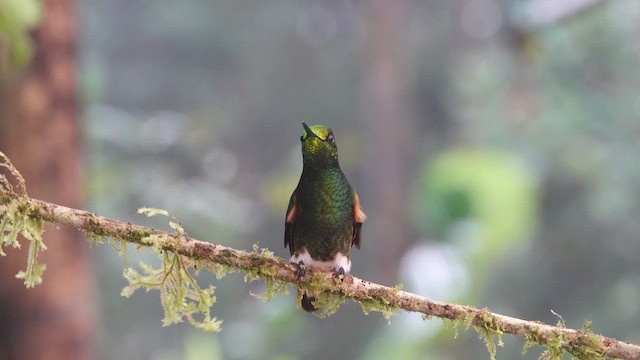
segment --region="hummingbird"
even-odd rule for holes
[[[341,169],[338,160],[338,151],[334,135],[331,129],[322,125],[309,126],[303,122],[304,130],[300,138],[302,150],[303,168],[299,183],[291,196],[287,210],[285,223],[284,246],[289,247],[291,257],[290,261],[300,266],[305,265],[324,270],[332,270],[338,276],[349,272],[351,268],[350,251],[352,245],[359,249],[361,244],[360,237],[362,225],[367,218],[361,208],[358,195],[351,186]],[[302,296],[301,307],[310,313],[318,309],[313,304],[316,294],[308,294],[306,290]]]

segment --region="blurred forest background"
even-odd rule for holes
[[[405,289],[434,299],[486,307],[502,314],[556,324],[560,313],[569,327],[579,328],[589,319],[596,333],[640,343],[640,2],[633,0],[457,0],[445,1],[373,0],[167,1],[95,0],[1,0],[0,5],[0,145],[26,177],[31,196],[146,225],[167,227],[162,220],[144,219],[135,211],[148,205],[170,210],[193,237],[247,250],[256,243],[288,258],[283,246],[284,216],[289,196],[297,184],[302,165],[299,144],[301,122],[326,124],[335,130],[342,168],[358,192],[369,218],[363,229],[363,247],[352,255],[354,275],[387,285],[404,284]],[[201,333],[185,324],[161,328],[162,310],[157,293],[138,292],[128,299],[120,297],[123,266],[152,261],[154,255],[130,248],[127,263],[110,246],[89,247],[76,232],[52,227],[46,232],[48,269],[39,288],[27,290],[13,275],[26,264],[24,251],[0,259],[0,354],[2,358],[23,358],[10,346],[39,347],[34,339],[72,344],[76,358],[123,359],[473,359],[489,357],[472,329],[457,337],[448,323],[411,314],[396,315],[389,323],[376,313],[365,317],[357,305],[349,303],[323,321],[296,308],[293,295],[278,297],[266,304],[249,295],[261,291],[263,283],[244,283],[242,274],[232,274],[221,280],[202,275],[201,284],[214,283],[218,300],[213,311],[224,322],[221,334]],[[537,359],[542,349],[535,347],[521,357],[523,339],[507,336],[497,354],[500,359]],[[57,296],[48,311],[47,296]],[[38,325],[24,334],[31,320]]]

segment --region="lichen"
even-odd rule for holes
[[[244,282],[252,282],[261,279],[265,281],[266,288],[264,293],[256,294],[251,292],[251,295],[265,302],[265,303],[271,300],[275,296],[281,294],[285,295],[288,294],[286,286],[286,282],[275,279],[276,270],[269,266],[265,266],[267,262],[273,258],[274,253],[265,248],[260,248],[258,244],[253,244],[253,253],[254,255],[251,260],[251,269],[245,269]]]
[[[270,301],[273,297],[280,294],[287,295],[288,293],[286,285],[286,282],[280,281],[271,277],[264,278],[266,287],[265,292],[259,294],[251,293],[251,295],[261,300],[266,303]]]
[[[17,205],[18,199],[13,198],[11,202],[0,205],[0,256],[7,256],[2,249],[3,246],[11,246],[15,248],[20,248],[20,244],[18,241],[18,235],[20,231],[19,220],[18,222],[19,217],[17,213]]]
[[[567,351],[575,358],[578,359],[593,360],[606,358],[600,349],[604,349],[604,344],[602,338],[588,330],[578,330],[575,337],[568,341]],[[585,327],[590,329],[590,324]]]
[[[526,326],[526,333],[523,335],[525,339],[521,353],[523,355],[527,354],[528,349],[535,345],[541,345],[547,349],[540,355],[539,359],[562,359],[564,351],[562,346],[565,340],[564,334],[556,331],[546,332],[537,327],[530,327]]]
[[[99,232],[97,232],[85,231],[85,238],[90,244],[91,245],[95,244],[100,245],[104,244],[105,240],[107,237]]]
[[[144,288],[148,291],[154,289],[160,291],[161,301],[164,310],[163,327],[180,322],[185,318],[195,327],[204,331],[215,332],[220,331],[220,326],[222,322],[211,316],[211,308],[216,301],[214,294],[215,287],[211,285],[204,289],[199,286],[194,275],[189,270],[191,261],[183,256],[164,251],[162,255],[162,267],[157,269],[144,263],[140,263],[141,272],[130,267],[125,270],[124,276],[130,284],[122,289],[121,296],[130,297],[138,288]],[[195,317],[202,317],[201,321]]]
[[[263,279],[266,287],[265,292],[260,294],[251,293],[251,295],[266,302],[270,301],[275,296],[279,294],[288,294],[286,287],[286,282],[275,279],[275,270],[269,268],[253,267],[252,265],[252,269],[245,269],[244,282],[251,282]]]
[[[14,189],[13,185],[9,180],[4,174],[0,173],[0,189],[1,189],[11,194],[27,197],[26,183],[23,177],[20,173],[11,162],[9,158],[2,152],[0,150],[0,169],[4,168],[11,174],[17,183],[18,189]]]
[[[222,264],[203,261],[195,261],[194,267],[198,268],[202,268],[203,266],[208,270],[215,275],[217,279],[223,279],[227,274],[231,273],[236,272],[236,269]]]
[[[573,334],[568,334],[558,330],[544,331],[534,327],[526,329],[529,331],[524,335],[525,341],[523,347],[522,354],[526,353],[528,348],[536,344],[546,347],[546,350],[541,354],[540,359],[562,359],[565,352],[571,354],[572,358],[583,360],[605,359],[607,358],[602,352],[604,345],[601,337],[591,331],[591,321],[586,321],[582,329]],[[551,311],[558,319],[557,327],[561,329],[566,329],[566,323],[562,316],[555,311]]]
[[[523,355],[523,356],[527,353],[529,348],[533,347],[533,346],[538,344],[538,343],[534,341],[526,334],[525,333],[524,339],[525,337],[525,341],[522,348],[521,355]]]
[[[563,356],[564,351],[562,345],[565,340],[563,334],[554,331],[547,335],[547,341],[545,342],[540,341],[540,336],[538,336],[538,342],[542,344],[546,347],[546,350],[540,355],[540,359],[557,360],[561,360]]]
[[[342,293],[331,291],[324,291],[319,294],[313,302],[314,307],[315,307],[319,310],[313,314],[320,318],[325,318],[332,315],[337,312],[341,305],[346,302],[346,297]]]
[[[479,338],[483,340],[491,359],[495,360],[497,352],[497,347],[503,347],[502,335],[504,334],[505,330],[499,319],[486,308],[479,310],[470,308],[466,308],[462,311],[457,311],[452,319],[443,319],[445,323],[450,322],[454,335],[454,339],[458,339],[460,323],[465,325],[463,331],[467,331],[472,326],[478,334]]]
[[[313,314],[320,318],[325,318],[334,314],[346,300],[347,296],[340,291],[340,286],[344,280],[344,276],[336,276],[333,274],[329,277],[327,276],[328,272],[318,270],[306,265],[302,265],[305,280],[298,293],[298,298],[296,303],[300,305],[301,295],[304,290],[308,294],[314,294],[315,299],[312,304],[319,310]]]
[[[474,327],[478,333],[480,338],[484,340],[487,349],[492,360],[495,360],[498,345],[502,348],[503,344],[502,339],[503,330],[495,316],[486,308],[484,308],[475,316]],[[494,335],[497,340],[497,345],[496,347],[496,340],[494,340]]]
[[[39,285],[42,281],[42,275],[46,269],[46,265],[39,262],[38,256],[40,252],[46,250],[46,244],[45,246],[42,236],[43,230],[43,221],[35,218],[30,218],[25,216],[22,221],[22,225],[13,225],[17,227],[22,226],[20,233],[29,241],[29,246],[27,262],[27,267],[25,271],[19,271],[15,278],[23,279],[26,287],[29,288]]]
[[[140,245],[145,245],[149,247],[154,253],[159,254],[163,252],[163,246],[167,239],[165,235],[161,234],[152,234],[145,237],[140,240]]]
[[[454,339],[457,339],[460,333],[459,328],[461,322],[457,320],[451,320],[452,328],[452,329],[454,333]]]
[[[124,260],[125,260],[125,264],[128,264],[128,243],[127,241],[123,239],[119,239],[110,237],[109,239],[108,237],[108,244],[113,247]]]
[[[85,221],[87,226],[84,231],[86,240],[91,244],[103,244],[108,235],[101,225],[101,222],[99,218],[96,214],[90,213],[87,217]]]
[[[389,302],[381,295],[379,296],[372,296],[367,299],[359,301],[362,311],[366,315],[373,311],[380,312],[382,315],[388,322],[390,325],[391,317],[398,314],[398,309],[395,308],[389,305]]]
[[[267,248],[260,248],[259,243],[255,243],[252,247],[254,253],[257,254],[261,255],[262,257],[270,259],[274,257],[274,253]]]
[[[166,210],[153,208],[142,208],[137,211],[150,217],[159,215],[171,217],[172,221],[168,225],[176,231],[175,237],[159,234],[151,233],[147,230],[131,229],[128,240],[137,242],[140,246],[144,245],[150,247],[152,251],[160,255],[162,266],[157,269],[140,262],[142,273],[130,267],[125,268],[124,276],[130,284],[122,289],[121,294],[126,297],[130,297],[137,288],[144,288],[148,291],[153,289],[160,290],[161,303],[164,310],[163,327],[179,322],[186,318],[191,325],[204,331],[220,331],[220,326],[222,322],[211,316],[211,308],[217,300],[214,294],[215,287],[211,285],[204,289],[199,286],[196,280],[203,266],[202,261],[191,259],[185,256],[166,251],[163,247],[186,234],[178,220]],[[219,278],[225,274],[218,268],[210,267]],[[120,249],[122,251],[126,251],[126,243],[123,237]]]
[[[143,214],[147,216],[148,217],[152,217],[160,215],[160,216],[164,216],[173,218],[173,217],[167,210],[163,209],[148,207],[143,207],[138,209],[138,214]]]
[[[566,324],[564,318],[558,313],[553,310],[551,310],[549,311],[559,319],[557,324],[556,326],[560,328],[566,328]]]
[[[42,237],[44,229],[44,221],[31,216],[32,212],[36,210],[28,201],[25,182],[23,178],[4,153],[0,152],[0,168],[6,169],[13,177],[17,183],[19,189],[16,189],[5,175],[0,174],[0,193],[7,195],[0,207],[0,256],[6,255],[2,248],[7,245],[19,249],[21,245],[18,240],[18,235],[22,235],[29,243],[29,249],[26,269],[18,273],[16,277],[24,280],[25,286],[30,288],[42,283],[42,276],[46,266],[38,261],[39,253],[47,249]]]

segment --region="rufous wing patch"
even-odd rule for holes
[[[356,248],[360,249],[360,235],[363,222],[366,220],[367,216],[363,211],[360,205],[359,197],[356,192],[354,195],[354,213],[353,232],[353,236],[352,243]]]
[[[354,218],[355,222],[361,223],[365,223],[363,222],[366,221],[367,217],[365,213],[363,211],[361,207],[359,197],[357,193],[355,193],[354,198]]]
[[[299,210],[297,209],[299,208],[297,204],[290,209],[290,210],[286,217],[286,222],[289,223],[293,223],[294,220]]]
[[[294,229],[294,222],[296,218],[300,211],[300,208],[296,202],[295,195],[295,191],[291,198],[289,208],[286,217],[285,224],[284,245],[285,249],[288,246],[292,255],[294,251],[293,237]]]

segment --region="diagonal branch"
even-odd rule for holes
[[[273,279],[301,287],[313,287],[320,290],[336,293],[361,303],[367,303],[383,307],[421,313],[426,317],[434,316],[474,326],[486,339],[491,352],[496,351],[492,336],[505,333],[523,337],[527,344],[539,344],[547,347],[549,356],[560,358],[563,350],[578,358],[614,358],[640,360],[640,346],[595,334],[588,330],[577,330],[530,321],[492,313],[488,310],[431,300],[418,295],[363,280],[348,274],[340,282],[330,273],[308,269],[300,280],[296,274],[297,266],[284,259],[267,254],[243,251],[220,245],[190,238],[182,233],[172,233],[100,216],[90,212],[71,208],[21,196],[0,189],[0,204],[5,204],[19,198],[26,217],[58,224],[66,224],[82,230],[93,236],[107,236],[143,246],[152,246],[197,260],[214,263],[249,272],[265,279]]]

